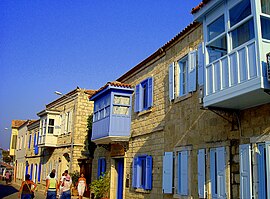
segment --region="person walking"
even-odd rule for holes
[[[7,186],[10,180],[10,175],[9,171],[6,171],[5,176],[6,184]]]
[[[37,186],[31,179],[30,181],[30,176],[31,175],[27,174],[25,176],[25,181],[23,181],[20,187],[18,194],[18,198],[25,199],[31,199],[33,194],[34,194],[34,191]],[[33,184],[34,188],[32,190],[32,186]]]
[[[63,188],[62,183],[64,180],[66,176],[65,177],[65,172],[64,174],[63,172],[58,185],[59,189],[59,197],[60,199],[62,194],[63,190],[62,192]]]
[[[87,189],[86,178],[85,178],[83,173],[81,173],[80,178],[79,178],[77,183],[76,183],[79,196],[79,199],[82,199],[85,191],[87,191]]]
[[[71,199],[71,194],[70,190],[72,183],[72,181],[70,176],[65,170],[65,178],[63,179],[62,186],[63,186],[61,198],[59,199]]]
[[[56,197],[58,189],[58,183],[56,179],[55,178],[55,173],[53,172],[51,172],[49,176],[50,178],[46,180],[46,186],[45,191],[46,199],[56,199]]]

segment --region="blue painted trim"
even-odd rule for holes
[[[122,159],[118,159],[118,179],[117,194],[117,199],[123,199],[123,185],[124,169],[124,158],[120,158]]]

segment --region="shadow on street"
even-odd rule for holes
[[[6,197],[15,193],[19,191],[13,187],[13,186],[9,184],[10,185],[6,185],[0,184],[0,199]]]

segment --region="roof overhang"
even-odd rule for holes
[[[210,1],[203,5],[199,10],[194,13],[193,12],[194,19],[195,21],[202,22],[205,15],[212,11],[214,9],[223,2],[225,1],[223,0],[213,0],[211,1]]]
[[[92,101],[94,101],[102,95],[108,91],[113,89],[114,90],[121,90],[130,91],[131,93],[135,90],[133,88],[123,87],[108,85],[107,87],[98,92],[93,95],[92,96],[90,99]]]

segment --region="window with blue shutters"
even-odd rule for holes
[[[163,180],[162,185],[163,193],[166,194],[172,194],[173,192],[173,159],[173,152],[165,152],[163,158]]]
[[[171,63],[169,66],[169,97],[170,101],[174,100],[174,85],[175,87],[174,83],[175,79],[174,81],[174,74],[175,76],[174,71],[175,69],[174,64],[175,63]]]
[[[210,172],[211,190],[211,194],[212,198],[226,198],[226,171],[225,152],[225,147],[220,147],[218,148],[211,148],[210,151]]]
[[[177,194],[184,196],[187,196],[189,193],[189,179],[188,181],[189,175],[188,176],[189,168],[188,170],[189,166],[188,162],[189,156],[189,151],[185,150],[178,152],[178,164],[177,171],[178,175],[177,188]]]
[[[148,109],[152,107],[153,105],[153,79],[154,78],[150,77],[139,83],[141,84],[136,85],[135,98],[135,107],[134,111],[136,112],[140,112]]]
[[[42,165],[43,164],[39,163],[38,174],[38,182],[42,181],[41,180],[41,173]]]
[[[197,163],[198,171],[198,192],[199,198],[206,198],[206,175],[205,177],[206,171],[206,164],[205,149],[201,149],[199,150],[198,151],[198,165]]]
[[[133,188],[138,188],[146,190],[151,190],[152,188],[152,156],[144,155],[136,157],[133,160],[133,165],[132,184]]]
[[[270,171],[270,143],[268,142],[264,143],[262,143],[258,144],[257,160],[258,168],[258,191],[258,198],[269,198],[270,196],[270,175],[269,177]]]
[[[98,161],[98,172],[97,176],[98,178],[106,172],[106,159],[104,158],[99,158]]]
[[[196,70],[197,60],[197,51],[195,50],[193,51],[192,51],[186,56],[180,60],[178,61],[179,69],[179,94],[180,96],[184,96],[191,92],[196,91],[196,74],[197,68]]]
[[[251,155],[251,148],[250,144],[243,144],[245,145],[240,145],[239,149],[240,163],[240,198],[243,199],[248,198],[252,198],[252,175],[251,170],[252,172]]]

